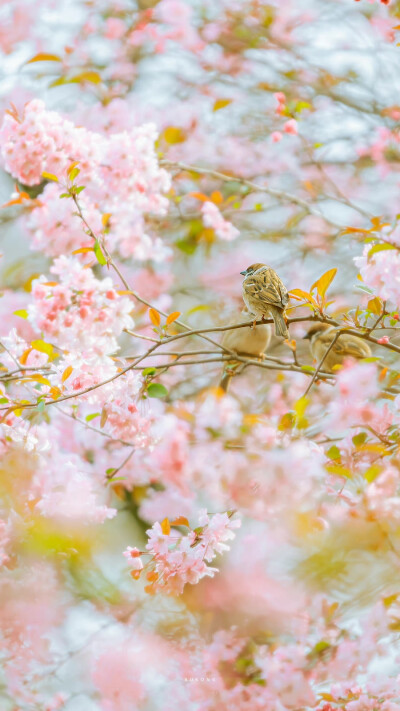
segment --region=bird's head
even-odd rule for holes
[[[240,272],[240,274],[246,277],[251,275],[259,269],[267,265],[260,263],[256,263],[251,265],[244,271]]]
[[[314,336],[317,336],[321,334],[332,327],[328,324],[320,322],[319,322],[312,325],[307,332],[303,337],[304,339],[309,340],[311,341]]]

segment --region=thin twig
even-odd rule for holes
[[[341,331],[338,331],[335,335],[330,344],[328,348],[321,359],[315,371],[311,381],[308,386],[303,396],[306,397],[308,393],[311,389],[325,360],[329,353],[332,349],[341,334]]]

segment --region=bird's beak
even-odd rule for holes
[[[312,334],[308,333],[306,333],[303,337],[304,340],[311,340]]]
[[[241,275],[245,275],[248,273],[245,271],[240,272]]]

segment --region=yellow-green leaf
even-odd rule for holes
[[[374,297],[374,298],[369,300],[368,303],[367,307],[369,311],[370,311],[376,315],[380,315],[382,311],[382,302],[380,298],[378,297]]]
[[[15,315],[25,319],[29,318],[28,317],[28,313],[26,309],[19,309],[21,310],[16,310],[14,313],[13,311],[14,315]]]
[[[35,340],[31,342],[31,345],[33,349],[51,356],[53,352],[53,346],[40,339],[39,340]]]
[[[328,288],[332,282],[337,272],[337,268],[333,268],[324,273],[312,286],[310,291],[313,291],[315,287],[319,296],[323,299]]]
[[[97,239],[94,245],[94,252],[98,262],[102,265],[106,265],[107,261],[105,257],[98,241]]]
[[[80,83],[85,81],[91,83],[98,84],[102,82],[102,79],[99,73],[94,71],[85,71],[76,75],[68,80],[67,79],[68,83]]]
[[[50,173],[44,172],[42,174],[43,179],[50,180],[55,182],[59,182],[58,177],[55,175]]]

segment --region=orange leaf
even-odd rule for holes
[[[19,197],[19,198],[11,200],[1,205],[3,206],[0,207],[4,208],[15,205],[20,204],[22,204],[24,200],[22,199],[24,198]]]
[[[180,516],[175,519],[175,520],[171,522],[171,525],[176,525],[174,526],[182,525],[187,527],[190,528],[190,526],[189,522],[187,518],[183,516]]]
[[[44,283],[43,284],[43,285],[48,286],[57,286],[60,284],[57,282],[46,282]]]
[[[110,219],[112,215],[111,213],[104,213],[102,216],[102,223],[105,228],[107,227]]]
[[[76,255],[76,254],[93,252],[93,247],[82,247],[78,249],[73,251],[72,254],[72,255]]]
[[[384,367],[380,373],[378,379],[381,383],[384,380],[388,371],[388,367]]]
[[[59,398],[61,395],[62,394],[60,389],[57,387],[51,387],[50,390],[51,397],[55,400]]]
[[[172,323],[177,319],[178,319],[181,313],[182,312],[174,312],[169,315],[168,316],[166,320],[166,325],[170,325]]]
[[[25,63],[28,64],[41,61],[52,61],[61,62],[62,60],[58,55],[46,53],[39,53]]]
[[[174,126],[169,126],[164,129],[162,134],[162,138],[169,144],[175,144],[183,142],[186,140],[186,133],[182,128]]]
[[[144,591],[148,594],[153,595],[155,595],[156,591],[153,584],[151,584],[149,585],[144,587]]]
[[[151,308],[149,310],[149,315],[151,320],[153,324],[157,327],[160,325],[161,321],[160,315],[155,309]]]
[[[70,364],[64,371],[62,375],[61,381],[64,382],[68,379],[72,372],[73,370],[73,368]]]
[[[22,365],[26,365],[27,359],[29,355],[33,349],[32,348],[28,348],[28,349],[24,351],[24,353],[20,356],[19,360]]]
[[[219,203],[220,205],[223,201],[223,197],[220,191],[213,191],[210,197],[211,201],[218,205]]]
[[[100,427],[102,428],[105,424],[107,420],[108,416],[108,413],[104,406],[101,413]]]
[[[215,112],[225,107],[231,103],[232,103],[232,99],[225,98],[221,98],[216,100],[213,106],[213,111]]]
[[[209,201],[210,199],[208,196],[203,193],[199,192],[192,192],[188,194],[189,196],[194,197],[199,200],[203,202]]]
[[[372,230],[362,229],[364,228],[358,228],[348,227],[343,229],[340,233],[341,235],[350,234],[355,234],[359,233],[366,234],[370,234]]]
[[[120,295],[131,295],[134,293],[130,290],[117,290],[117,294]]]
[[[79,161],[75,161],[68,167],[67,172],[69,178],[72,172],[79,163]]]
[[[170,527],[170,523],[168,518],[165,518],[161,523],[161,529],[164,535],[169,535],[170,533],[171,528]]]
[[[85,81],[97,84],[101,83],[102,79],[99,73],[94,71],[85,71],[78,74],[72,77],[71,79],[67,80],[67,83],[80,83]]]
[[[289,296],[294,298],[298,300],[302,300],[305,299],[305,300],[315,304],[315,300],[313,298],[311,294],[300,289],[294,289],[289,292]]]

